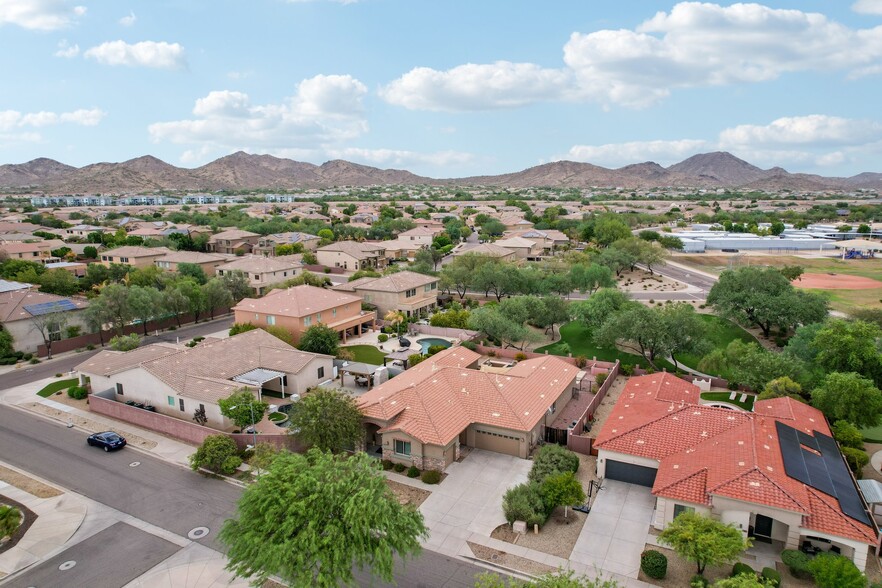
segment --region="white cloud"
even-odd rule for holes
[[[126,27],[130,27],[134,25],[137,20],[137,18],[133,11],[130,11],[129,15],[127,15],[119,19],[119,25]]]
[[[186,66],[186,60],[183,46],[177,43],[146,41],[130,44],[119,41],[106,42],[85,51],[84,56],[95,60],[102,64],[117,66],[135,66],[165,69],[177,69]]]
[[[882,0],[857,0],[851,7],[853,11],[864,14],[869,14],[882,15]]]
[[[79,45],[77,44],[70,45],[67,40],[61,40],[58,44],[58,50],[54,54],[54,56],[68,59],[73,58],[79,55],[80,51]]]
[[[99,109],[80,109],[75,111],[58,113],[46,111],[27,113],[12,110],[0,111],[0,131],[10,131],[27,127],[37,128],[65,124],[73,124],[83,126],[96,126],[107,114]]]
[[[552,69],[530,63],[465,64],[443,71],[419,66],[388,84],[380,93],[387,101],[410,109],[459,111],[517,107],[541,101],[592,101],[607,106],[645,107],[667,97],[674,89],[765,82],[789,73],[806,71],[841,72],[851,76],[871,75],[882,65],[882,28],[854,29],[833,21],[821,14],[742,3],[725,6],[710,3],[680,2],[669,12],[660,12],[633,29],[574,32],[563,48],[564,68]]]
[[[0,5],[0,25],[7,24],[13,24],[26,29],[47,31],[65,28],[73,25],[77,18],[85,14],[86,8],[82,6],[72,6],[64,0],[1,0]]]
[[[380,90],[380,95],[388,102],[416,110],[468,111],[518,107],[541,101],[558,99],[567,92],[572,82],[570,73],[564,70],[544,69],[534,64],[499,61],[492,64],[468,64],[459,66],[447,71],[439,71],[425,67],[415,68]]]
[[[330,149],[326,151],[326,156],[337,159],[343,159],[375,166],[403,168],[428,165],[438,167],[458,166],[471,163],[475,160],[473,154],[455,151],[444,151],[429,153],[424,153],[406,150],[349,148],[343,149]]]
[[[642,141],[597,145],[574,145],[565,157],[554,159],[567,159],[615,167],[649,161],[654,161],[662,165],[669,165],[709,148],[710,143],[705,140],[681,139],[683,140],[664,140]]]
[[[157,142],[166,141],[179,144],[199,144],[217,150],[247,149],[251,151],[293,149],[311,149],[325,145],[331,145],[361,136],[369,128],[363,116],[362,100],[368,91],[364,84],[349,75],[320,75],[301,82],[295,95],[277,104],[256,105],[251,103],[249,96],[241,92],[225,90],[212,92],[196,101],[193,111],[195,118],[184,120],[154,123],[148,128],[151,139]]]
[[[833,145],[854,145],[882,139],[882,124],[867,120],[848,119],[840,117],[823,115],[801,116],[779,118],[766,125],[740,125],[720,132],[720,145],[724,148],[735,148],[743,146],[796,145],[828,146]]]

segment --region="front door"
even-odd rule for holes
[[[771,542],[772,527],[773,519],[766,516],[757,514],[755,518],[754,531],[754,535],[758,541]]]

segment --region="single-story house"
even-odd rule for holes
[[[879,543],[879,531],[821,411],[788,397],[755,402],[753,413],[699,404],[699,388],[668,373],[631,377],[593,445],[598,450],[597,475],[602,478],[618,480],[651,487],[656,500],[654,527],[661,530],[683,511],[694,511],[734,525],[746,536],[775,545],[779,549],[811,548],[837,552],[851,559],[863,571],[870,550]]]
[[[468,249],[461,249],[453,254],[454,257],[465,255],[481,255],[491,257],[503,261],[516,261],[516,256],[515,251],[492,243],[484,243]]]
[[[323,324],[337,331],[345,343],[349,335],[357,336],[365,329],[374,328],[376,320],[376,311],[362,311],[362,301],[361,297],[346,293],[307,285],[272,290],[266,296],[257,299],[245,298],[233,307],[236,323],[250,323],[256,326],[281,326],[293,334],[295,342],[299,341],[304,332],[310,327],[317,324]]]
[[[543,252],[542,246],[532,240],[519,237],[509,237],[511,238],[501,239],[494,242],[493,245],[514,251],[516,259],[533,259],[541,256]]]
[[[16,289],[0,293],[0,325],[13,336],[15,350],[34,354],[45,341],[37,322],[47,322],[39,317],[55,313],[66,313],[66,324],[60,325],[46,324],[47,334],[52,342],[67,338],[66,328],[71,327],[79,327],[83,331],[87,326],[81,312],[88,307],[88,300],[81,297],[65,297],[28,289]]]
[[[372,452],[381,447],[383,458],[424,469],[443,470],[460,456],[460,446],[474,447],[526,458],[542,437],[544,427],[552,423],[559,412],[572,396],[578,369],[559,358],[552,356],[521,361],[502,374],[478,370],[480,355],[457,345],[440,352],[362,395],[357,401],[364,416],[366,449]]]
[[[300,244],[305,250],[314,251],[316,250],[321,239],[317,236],[301,232],[287,232],[285,233],[272,234],[261,237],[253,250],[253,253],[271,257],[275,256],[276,247],[283,245],[289,245]]]
[[[331,289],[342,292],[353,292],[363,299],[365,303],[374,305],[381,317],[390,311],[398,311],[409,317],[425,314],[437,306],[438,292],[438,278],[405,270],[379,278],[365,277],[353,281],[333,286]]]
[[[201,408],[205,411],[208,426],[229,431],[234,424],[221,414],[218,402],[243,387],[251,389],[262,400],[272,403],[274,398],[289,398],[293,395],[303,395],[307,390],[333,378],[333,357],[300,351],[261,329],[255,329],[224,339],[209,338],[192,348],[181,345],[157,343],[126,352],[104,350],[75,367],[83,383],[88,375],[92,392],[114,389],[116,401],[132,400],[154,406],[159,413],[192,422],[195,411]]]

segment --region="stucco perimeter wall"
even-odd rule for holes
[[[89,395],[89,405],[90,411],[100,414],[169,436],[196,445],[200,445],[208,435],[221,434],[226,434],[234,440],[241,449],[252,443],[253,437],[249,434],[231,434],[183,420],[133,407],[105,397],[105,395],[114,396],[113,391],[105,391],[100,393]],[[302,450],[301,446],[292,435],[277,435],[257,434],[257,443],[268,443],[294,451]]]

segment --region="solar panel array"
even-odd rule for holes
[[[817,431],[812,436],[776,421],[776,425],[785,471],[788,476],[837,499],[843,512],[848,516],[867,525],[872,525],[861,498],[834,439]],[[805,447],[818,452],[817,454]]]
[[[38,316],[58,312],[73,310],[77,310],[78,307],[71,301],[66,299],[55,301],[28,305],[23,306],[24,310],[33,316]]]

